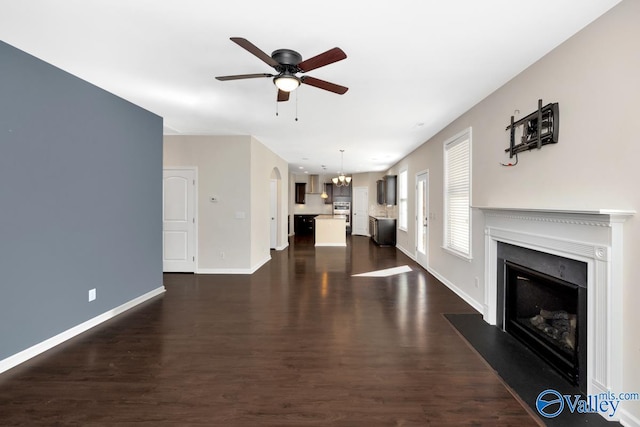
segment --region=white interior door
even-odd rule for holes
[[[357,235],[362,235],[369,236],[368,206],[368,187],[353,187],[352,214],[352,234]]]
[[[278,181],[275,179],[270,180],[270,249],[277,249],[277,223],[278,225],[277,217],[278,219],[277,210],[277,185]]]
[[[195,272],[196,225],[195,220],[195,185],[196,173],[195,169],[186,169],[171,168],[163,170],[163,272]]]
[[[428,248],[429,234],[428,221],[429,217],[428,200],[428,171],[424,171],[416,175],[416,246],[416,259],[419,264],[426,269],[428,264]]]

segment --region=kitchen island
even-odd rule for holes
[[[346,246],[346,215],[319,215],[314,218],[315,222],[315,246]]]

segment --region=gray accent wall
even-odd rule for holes
[[[0,361],[162,286],[162,118],[0,41]],[[97,300],[88,303],[88,290],[97,289]]]

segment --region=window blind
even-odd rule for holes
[[[445,193],[446,197],[445,210],[446,223],[445,238],[445,247],[467,256],[470,255],[470,140],[469,133],[464,134],[445,145]]]

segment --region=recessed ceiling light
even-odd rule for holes
[[[304,169],[304,167],[303,166],[299,166],[299,169]]]

